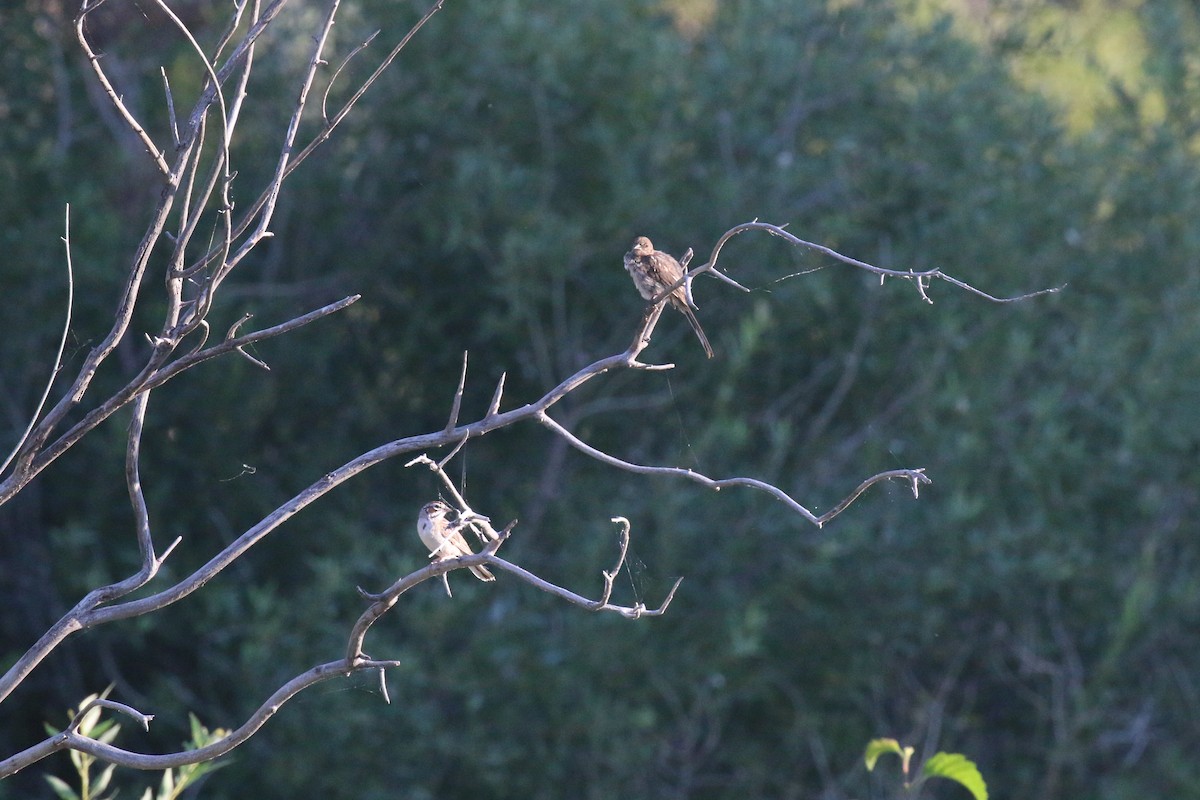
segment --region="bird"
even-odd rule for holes
[[[440,499],[424,504],[419,514],[417,528],[420,539],[431,550],[430,560],[439,561],[474,554],[463,535],[458,521],[451,521],[447,518],[451,511],[450,507]],[[468,568],[472,574],[480,580],[486,582],[494,581],[495,577],[484,565],[475,565]]]
[[[634,240],[631,250],[624,255],[624,264],[641,296],[648,301],[652,300],[684,276],[684,269],[675,258],[664,252],[655,250],[651,240],[643,235]],[[684,285],[680,284],[668,296],[670,304],[685,316],[701,343],[708,358],[713,358],[714,352],[697,318],[688,304]]]

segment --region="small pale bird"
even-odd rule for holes
[[[436,561],[474,554],[463,535],[457,520],[452,521],[448,518],[451,512],[450,506],[438,500],[425,504],[420,511],[417,527],[419,536],[424,545],[430,549],[430,559]],[[482,565],[468,567],[472,574],[482,581],[489,582],[496,580],[494,575]]]
[[[630,251],[624,255],[624,264],[641,296],[647,300],[652,300],[669,286],[684,276],[684,269],[676,259],[667,253],[655,250],[651,241],[646,236],[639,236],[634,242]],[[701,343],[708,358],[713,358],[714,352],[692,309],[688,305],[684,286],[680,284],[669,296],[668,302],[685,316]]]

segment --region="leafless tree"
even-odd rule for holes
[[[765,493],[817,527],[826,524],[873,484],[896,479],[916,489],[929,480],[920,468],[891,470],[868,477],[825,513],[817,514],[773,484],[750,477],[710,477],[686,468],[630,463],[590,445],[554,418],[555,405],[585,384],[617,370],[670,370],[674,366],[640,361],[670,291],[682,286],[690,299],[692,277],[707,273],[734,288],[742,288],[717,268],[725,242],[744,231],[763,231],[860,269],[912,282],[925,300],[931,280],[943,280],[993,301],[1002,302],[936,270],[917,273],[877,268],[796,237],[782,227],[756,221],[734,226],[716,243],[707,259],[651,303],[625,350],[600,359],[567,376],[534,401],[503,411],[503,375],[483,416],[467,422],[459,418],[468,371],[466,355],[444,427],[388,441],[331,470],[249,528],[191,574],[138,599],[124,599],[151,583],[180,540],[156,544],[144,496],[140,465],[143,426],[153,392],[195,366],[222,356],[242,357],[266,368],[246,347],[331,316],[359,300],[357,294],[267,327],[243,332],[250,319],[244,316],[213,342],[209,320],[226,281],[269,236],[280,192],[298,167],[333,134],[357,102],[443,4],[437,0],[336,109],[331,109],[331,90],[348,62],[362,53],[370,39],[353,48],[333,68],[330,38],[341,0],[331,0],[312,34],[312,50],[300,77],[273,170],[247,208],[235,208],[229,194],[237,173],[230,144],[249,107],[246,89],[264,34],[285,10],[287,0],[234,0],[226,29],[211,48],[204,48],[182,18],[163,0],[144,4],[161,14],[190,47],[200,89],[187,107],[162,72],[167,123],[158,134],[140,120],[89,34],[89,22],[106,0],[84,0],[75,21],[75,35],[92,71],[90,78],[119,122],[123,137],[136,143],[160,191],[124,276],[111,329],[87,354],[74,375],[66,375],[63,356],[73,305],[68,299],[62,339],[40,402],[29,413],[29,423],[0,465],[0,505],[12,500],[39,474],[122,408],[132,411],[125,447],[125,482],[136,524],[131,536],[140,552],[140,570],[120,581],[93,588],[41,636],[0,679],[0,704],[73,633],[157,612],[198,590],[314,501],[383,461],[415,453],[408,464],[433,468],[460,509],[460,520],[480,534],[484,545],[478,554],[434,561],[378,593],[361,592],[367,607],[349,632],[342,657],[312,667],[283,684],[223,740],[199,749],[163,754],[136,753],[82,735],[77,729],[86,707],[66,729],[0,761],[0,779],[61,750],[75,749],[126,767],[160,770],[219,758],[250,738],[293,696],[317,683],[366,671],[382,671],[398,662],[366,656],[362,644],[372,625],[412,587],[453,570],[484,564],[583,608],[617,613],[630,618],[664,613],[675,589],[655,608],[610,604],[613,579],[623,566],[630,533],[628,521],[615,517],[622,538],[615,568],[604,573],[599,599],[593,600],[553,584],[501,557],[498,551],[514,529],[511,523],[499,531],[467,505],[442,468],[467,441],[527,421],[539,423],[586,456],[634,476],[661,475],[692,481],[710,489],[744,487]],[[152,299],[166,307],[156,332],[147,335],[139,370],[108,396],[96,397],[92,379],[119,346],[130,342],[133,316],[151,294],[151,266],[165,254],[161,294]],[[147,724],[151,716],[112,699],[93,702]],[[307,142],[298,141],[301,121],[319,115],[320,131]],[[65,263],[69,284],[73,274],[69,208],[65,220]],[[447,446],[451,452],[436,461],[425,454]]]

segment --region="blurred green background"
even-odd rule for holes
[[[616,599],[656,605],[678,575],[686,578],[666,617],[634,622],[586,614],[506,577],[486,587],[457,574],[453,601],[432,582],[415,591],[373,629],[367,652],[406,663],[389,674],[390,706],[370,678],[324,684],[294,700],[200,789],[204,798],[827,798],[888,796],[896,763],[869,777],[859,756],[874,736],[965,754],[978,763],[996,798],[1194,797],[1200,784],[1200,587],[1196,516],[1200,486],[1200,7],[1186,0],[934,3],[839,0],[449,0],[329,143],[285,188],[270,241],[235,275],[213,317],[215,330],[249,312],[264,326],[355,292],[364,298],[348,311],[253,349],[271,373],[232,357],[197,368],[151,397],[142,471],[158,546],[185,537],[155,587],[180,577],[326,471],[379,443],[444,426],[463,350],[472,354],[463,418],[480,416],[502,371],[508,371],[507,408],[530,400],[582,365],[624,347],[643,308],[619,261],[635,234],[702,257],[724,230],[755,217],[884,267],[943,270],[997,295],[1068,284],[1063,293],[1004,307],[935,283],[930,306],[915,293],[753,232],[734,239],[721,259],[750,295],[698,280],[699,315],[719,355],[708,363],[681,318],[668,313],[646,357],[679,364],[674,372],[607,375],[558,408],[557,417],[588,441],[626,459],[771,480],[820,512],[878,470],[924,466],[934,481],[915,501],[902,485],[876,487],[820,532],[764,495],[633,476],[591,462],[531,424],[473,442],[454,465],[475,508],[497,520],[522,519],[507,556],[547,578],[594,596],[615,555],[614,514],[632,520],[634,564]],[[75,636],[5,704],[2,754],[26,747],[83,696],[115,681],[114,697],[158,716],[148,737],[125,725],[123,745],[165,752],[186,738],[188,709],[211,727],[235,727],[282,681],[338,655],[362,605],[354,586],[378,589],[425,560],[413,530],[416,509],[438,489],[428,473],[387,462],[318,502],[189,599],[149,617]],[[106,332],[125,266],[159,187],[89,81],[71,30],[72,8],[25,0],[0,10],[0,380],[4,443],[16,439],[44,381],[63,315],[62,211],[71,202],[77,300],[67,371]],[[125,415],[117,415],[0,511],[0,659],[8,665],[93,584],[126,576],[138,561],[121,472]],[[109,0],[91,29],[127,99],[163,140],[160,64],[180,97],[196,87],[195,61],[149,5]],[[272,164],[319,4],[292,4],[263,48],[236,146],[235,199],[245,208]],[[333,40],[338,59],[377,27],[382,37],[352,63],[342,88],[359,79],[424,10],[418,3],[345,2]],[[90,394],[117,386],[139,366],[157,309],[157,278],[146,284],[147,309]],[[40,772],[69,772],[61,756],[0,784],[0,796],[49,796]],[[225,4],[175,3],[204,43],[217,37]],[[155,777],[124,771],[117,780],[132,797]]]

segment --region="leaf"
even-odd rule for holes
[[[922,772],[926,777],[942,777],[959,783],[972,793],[976,800],[988,800],[988,793],[986,785],[976,765],[962,754],[938,752],[925,763]]]
[[[168,769],[164,771],[158,796],[159,800],[166,800],[177,796],[174,770]]]
[[[87,736],[91,735],[92,730],[100,719],[102,708],[98,706],[93,706],[84,713],[75,729],[80,735]]]
[[[64,781],[52,775],[44,775],[45,780],[49,783],[60,800],[79,800],[78,796],[70,786]]]
[[[868,771],[873,771],[876,762],[881,755],[888,753],[894,753],[902,759],[904,770],[907,774],[907,766],[913,750],[912,746],[902,748],[897,740],[889,738],[872,739],[868,744],[863,757]]]
[[[115,723],[111,720],[107,720],[92,731],[92,737],[104,743],[111,743],[120,732],[121,725]]]
[[[188,714],[191,737],[191,743],[197,747],[202,746],[207,737],[208,731],[200,722],[194,713],[190,712]]]
[[[93,781],[90,794],[99,796],[108,786],[116,766],[116,764],[108,764],[101,772],[99,776]]]
[[[102,707],[98,706],[91,706],[82,716],[76,728],[77,732],[84,736],[90,736],[92,729],[99,721],[102,711]],[[103,694],[99,695],[95,694],[91,694],[85,697],[79,704],[79,708],[83,709],[96,700],[100,699],[108,694],[108,689]]]

